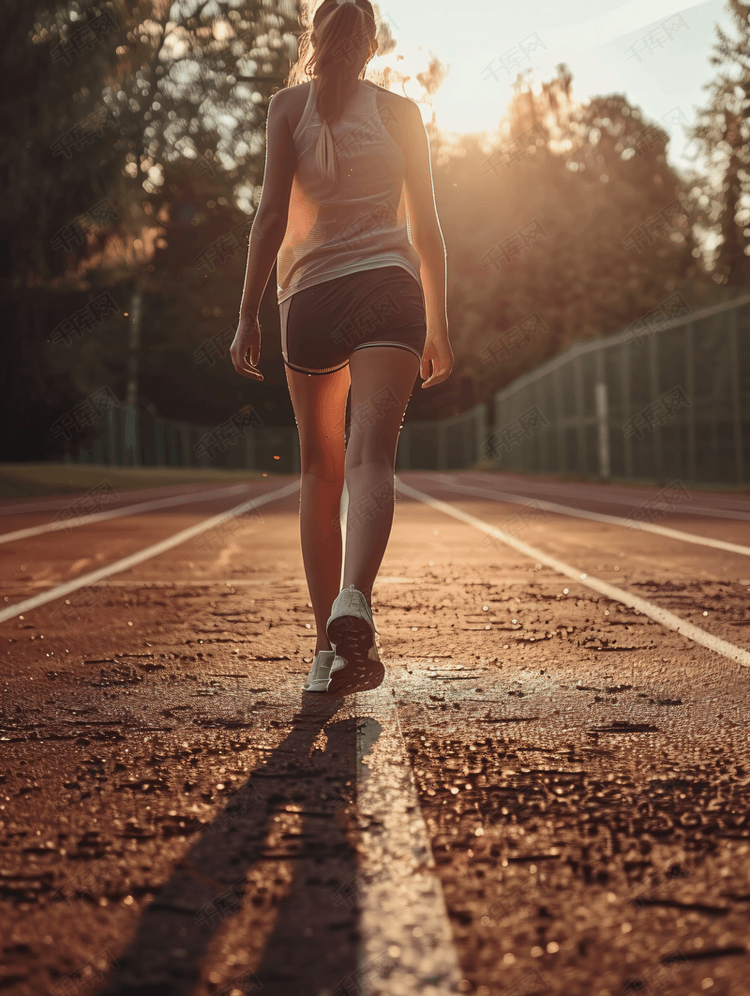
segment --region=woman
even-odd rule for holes
[[[262,196],[252,228],[240,319],[230,355],[238,373],[258,381],[261,337],[257,311],[276,257],[283,357],[301,444],[301,546],[317,631],[314,663],[303,689],[339,695],[377,686],[385,674],[377,652],[371,606],[372,588],[387,545],[394,515],[396,450],[402,420],[420,369],[424,388],[444,382],[454,366],[447,325],[445,248],[435,208],[427,135],[416,103],[364,80],[365,67],[378,50],[374,13],[370,0],[323,0],[300,40],[299,57],[290,74],[287,88],[274,94],[268,109],[266,164]],[[342,542],[339,513],[344,479],[349,497],[343,589],[340,593]],[[345,410],[351,390],[350,441],[345,445]]]

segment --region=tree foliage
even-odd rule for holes
[[[750,284],[750,5],[739,0],[728,0],[726,7],[738,37],[733,38],[716,23],[717,40],[708,62],[720,69],[716,77],[705,87],[709,92],[708,106],[699,110],[696,123],[688,132],[695,146],[694,159],[700,159],[707,171],[699,178],[692,191],[696,207],[696,223],[714,236],[716,243],[712,261],[713,279],[718,283],[733,287],[744,287]]]
[[[15,86],[0,104],[4,142],[0,149],[7,235],[0,283],[4,323],[15,330],[2,347],[10,377],[5,399],[23,434],[8,459],[50,455],[49,423],[82,398],[105,385],[124,399],[128,356],[128,311],[135,286],[144,297],[139,402],[154,413],[209,425],[251,400],[272,425],[293,419],[280,354],[273,274],[262,306],[264,383],[250,386],[231,367],[227,350],[242,293],[248,223],[258,202],[264,169],[266,112],[270,95],[281,86],[295,55],[300,25],[293,0],[134,0],[38,0],[30,8],[5,0],[6,76]],[[447,247],[449,320],[457,363],[450,381],[431,392],[414,392],[408,419],[435,419],[466,408],[576,342],[615,332],[680,292],[693,307],[747,283],[750,79],[748,68],[748,5],[729,0],[739,40],[720,32],[715,64],[722,68],[693,134],[707,173],[679,174],[667,162],[668,133],[619,92],[576,101],[571,70],[564,64],[537,88],[520,73],[508,108],[492,133],[458,135],[443,131],[434,115],[428,125],[438,212]],[[105,292],[116,306],[95,328],[60,344],[59,328]],[[432,53],[416,79],[429,106],[449,69]],[[506,348],[508,332],[537,315],[537,331],[513,351]],[[697,234],[718,232],[716,267],[705,269]],[[410,78],[392,67],[373,80],[395,89]],[[379,39],[384,52],[397,46],[385,18]],[[200,360],[208,342],[212,362]]]
[[[681,179],[667,161],[668,132],[650,121],[620,93],[600,96],[580,104],[573,99],[571,70],[561,63],[554,78],[535,91],[530,81],[520,80],[512,101],[492,140],[466,135],[450,146],[439,144],[435,164],[436,199],[449,257],[449,318],[456,359],[455,375],[446,383],[445,415],[491,395],[520,375],[578,342],[612,333],[648,313],[672,293],[682,291],[694,307],[705,281],[692,232],[692,209]],[[535,314],[541,321],[540,330],[513,349],[507,349],[509,332]],[[426,417],[426,398],[412,402],[412,417]],[[669,224],[654,221],[668,207]],[[652,235],[637,232],[645,223]]]
[[[201,227],[199,210],[212,195],[229,228],[249,218],[262,177],[265,110],[272,85],[280,86],[295,44],[296,10],[291,0],[216,0],[212,2],[139,0],[134,5],[123,0],[43,0],[27,7],[5,0],[7,76],[15,82],[0,106],[5,141],[0,152],[0,173],[6,193],[6,245],[0,286],[6,326],[12,323],[17,334],[3,343],[5,366],[14,372],[6,398],[11,414],[27,434],[7,456],[21,459],[32,450],[41,456],[51,445],[46,431],[56,415],[104,384],[121,398],[127,357],[127,314],[133,285],[137,282],[153,304],[174,296],[183,274],[155,265],[156,254],[164,247],[173,205],[194,204],[193,229]],[[53,339],[62,322],[71,321],[106,289],[117,308],[92,330],[63,347]],[[196,234],[197,251],[206,244],[206,231]],[[164,183],[167,169],[179,182]]]

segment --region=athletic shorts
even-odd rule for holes
[[[426,337],[426,319],[423,293],[418,281],[404,268],[398,265],[373,268],[324,281],[294,294],[279,304],[281,327],[282,356],[286,365],[294,370],[311,374],[322,374],[336,371],[346,366],[352,352],[366,347],[389,345],[409,351],[421,359]]]

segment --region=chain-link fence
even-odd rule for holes
[[[437,470],[458,469],[470,467],[482,458],[482,450],[488,434],[487,406],[482,402],[469,411],[437,421],[406,423],[402,426],[398,448],[396,470],[418,469]]]
[[[744,483],[750,481],[750,294],[695,313],[681,294],[674,294],[647,315],[616,335],[576,346],[494,395],[494,429],[489,433],[487,405],[481,403],[464,413],[433,422],[406,422],[400,431],[396,470],[441,470],[469,468],[490,457],[500,469],[568,475],[584,478],[707,483]],[[88,425],[87,441],[67,448],[75,462],[126,465],[234,468],[296,473],[301,469],[297,426],[267,427],[249,405],[213,428],[157,418],[118,401],[105,389],[85,400],[55,423],[54,433],[72,439],[78,425]],[[377,411],[368,411],[357,416],[375,418]]]
[[[497,468],[578,476],[590,479],[679,480],[697,483],[742,483],[750,481],[750,294],[694,313],[681,294],[674,294],[653,311],[614,336],[577,346],[495,394],[494,428],[483,448],[483,456],[494,458]]]
[[[135,407],[115,400],[105,405],[101,414],[91,426],[88,441],[67,449],[72,462],[123,466],[196,467],[232,469],[253,469],[283,473],[297,473],[301,467],[297,426],[270,427],[260,425],[250,405],[215,427],[200,426],[185,422],[161,419]]]
[[[90,421],[87,441],[68,446],[69,459],[76,463],[140,466],[204,467],[269,470],[281,473],[295,473],[300,471],[300,450],[297,426],[269,427],[261,425],[250,405],[214,428],[157,418],[107,395],[98,415]],[[398,450],[397,469],[448,469],[468,467],[480,459],[480,452],[487,435],[487,405],[479,404],[471,411],[439,421],[408,423],[402,427]]]

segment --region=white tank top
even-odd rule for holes
[[[293,134],[297,155],[297,162],[291,190],[287,226],[277,261],[277,298],[280,303],[295,293],[321,282],[363,270],[394,265],[401,266],[414,276],[421,288],[420,257],[409,241],[404,188],[405,158],[403,151],[384,126],[377,107],[377,87],[358,79],[357,90],[340,117],[330,128],[338,164],[338,180],[329,180],[316,165],[316,149],[322,125],[315,103],[317,79],[312,80],[304,112]]]

